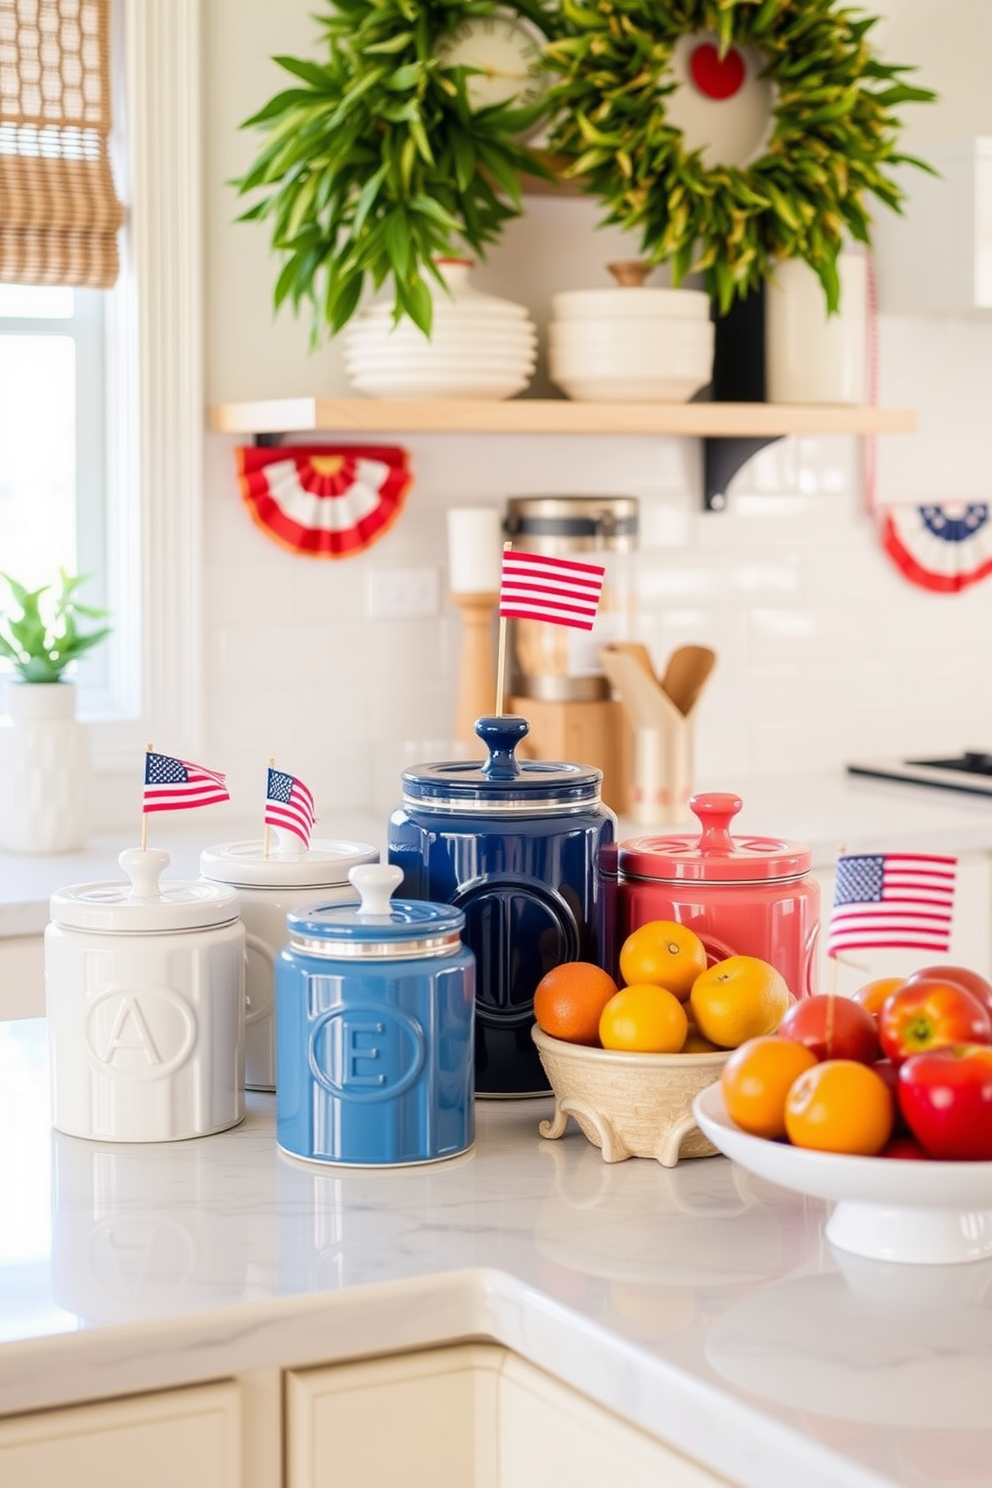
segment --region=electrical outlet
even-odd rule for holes
[[[387,568],[370,570],[366,577],[365,610],[367,617],[387,619],[420,618],[437,615],[439,611],[439,571],[435,568]]]

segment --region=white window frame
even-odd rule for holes
[[[112,695],[125,701],[125,717],[94,720],[91,726],[97,770],[139,776],[141,753],[149,742],[170,753],[193,754],[199,749],[202,725],[203,421],[203,342],[201,56],[201,0],[121,0],[119,43],[123,49],[123,120],[127,143],[126,179],[120,182],[128,210],[128,231],[122,235],[122,270],[118,291],[112,295],[106,343],[108,430],[108,604],[115,621]]]

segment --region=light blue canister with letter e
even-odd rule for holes
[[[362,902],[304,907],[286,915],[289,940],[276,965],[277,1137],[280,1148],[292,1156],[318,1162],[362,1166],[393,1166],[438,1161],[465,1152],[473,1144],[475,957],[461,941],[464,913],[451,905],[421,901],[391,901],[403,871],[388,863],[353,866],[348,875]]]

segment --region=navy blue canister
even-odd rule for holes
[[[391,865],[366,864],[353,867],[348,875],[362,902],[304,907],[286,915],[289,940],[276,965],[277,1137],[280,1148],[293,1156],[319,1162],[363,1166],[392,1166],[431,1162],[464,1153],[473,1144],[475,958],[461,940],[464,913],[445,903],[390,901],[403,874]]]
[[[403,803],[391,816],[388,829],[388,860],[403,870],[402,892],[409,897],[447,902],[465,913],[464,939],[477,959],[476,1026],[476,1092],[488,1096],[523,1096],[546,1093],[548,1086],[532,1037],[534,991],[546,971],[566,961],[583,960],[611,966],[609,879],[601,871],[602,854],[615,842],[616,816],[601,800],[602,771],[589,765],[516,759],[516,750],[530,727],[524,718],[507,715],[479,719],[474,729],[489,753],[485,761],[457,761],[417,766],[403,773]]]

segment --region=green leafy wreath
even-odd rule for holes
[[[722,314],[773,274],[776,260],[793,257],[805,260],[820,278],[831,313],[839,307],[838,255],[846,235],[870,243],[869,195],[898,211],[904,194],[885,168],[905,162],[930,170],[922,161],[895,152],[899,123],[891,110],[904,103],[933,101],[932,91],[907,84],[902,75],[914,69],[881,62],[866,39],[877,18],[837,6],[839,0],[562,0],[563,34],[545,47],[546,60],[560,78],[549,95],[555,118],[549,147],[568,162],[564,171],[607,205],[604,222],[641,233],[641,253],[651,265],[669,261],[674,284],[697,271]],[[774,127],[762,154],[746,167],[706,166],[666,117],[667,100],[677,86],[670,66],[676,42],[697,32],[715,36],[722,58],[733,44],[760,50],[767,62],[762,74],[775,84]]]
[[[444,66],[435,55],[437,41],[467,19],[511,9],[550,35],[558,9],[543,0],[429,0],[325,0],[331,13],[320,21],[329,50],[326,63],[282,56],[273,59],[296,80],[242,125],[264,130],[268,140],[246,174],[233,183],[241,194],[267,188],[267,193],[240,220],[271,219],[271,244],[285,259],[274,290],[274,304],[312,302],[311,340],[339,331],[356,311],[367,277],[376,290],[392,278],[396,319],[405,314],[429,335],[433,311],[424,273],[444,284],[433,259],[470,250],[481,258],[508,221],[521,213],[521,174],[550,175],[546,167],[516,138],[546,112],[546,104],[515,108],[513,100],[472,111],[465,88],[469,68]]]

